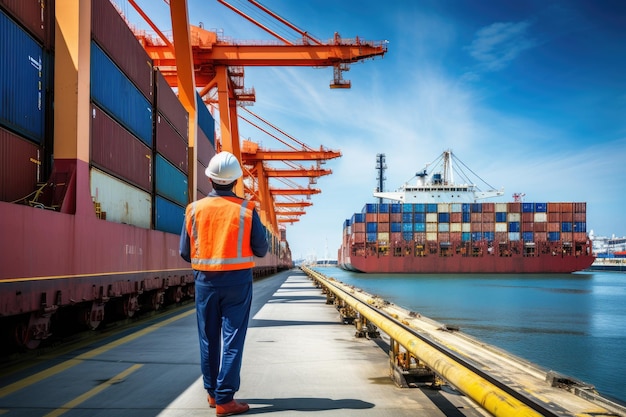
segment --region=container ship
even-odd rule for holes
[[[111,311],[129,317],[139,310],[149,310],[193,296],[193,277],[190,265],[179,258],[178,247],[185,207],[191,199],[204,197],[212,190],[203,173],[215,151],[215,121],[205,105],[198,106],[196,152],[189,156],[189,114],[110,0],[91,0],[91,17],[72,9],[86,4],[77,2],[60,11],[55,9],[55,1],[0,0],[0,207],[0,323],[3,345],[8,339],[21,347],[35,348],[53,332],[53,327],[61,328],[77,320],[95,329]],[[255,277],[291,267],[291,255],[284,232],[272,233],[268,228],[269,254],[256,262]]]
[[[490,189],[484,192],[470,182],[464,184],[454,183],[453,153],[447,149],[437,160],[415,176],[416,182],[412,184],[406,183],[396,192],[375,192],[373,196],[392,202],[366,203],[362,210],[344,222],[342,244],[338,252],[338,263],[343,269],[366,273],[439,273],[443,274],[482,273],[516,274],[523,273],[570,273],[588,268],[595,259],[586,227],[586,202],[523,202],[520,195],[515,195],[512,202],[482,202],[483,199],[501,196],[505,191]]]

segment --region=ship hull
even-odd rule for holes
[[[345,269],[360,272],[369,273],[452,274],[488,273],[501,274],[552,273],[570,273],[586,269],[593,263],[594,257],[590,255],[568,256],[549,255],[533,257],[499,257],[493,256],[475,257],[453,256],[443,258],[437,257],[405,257],[377,256],[350,256],[349,261],[342,264]]]

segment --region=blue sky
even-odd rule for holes
[[[343,37],[389,42],[386,56],[353,64],[344,76],[353,86],[348,90],[331,90],[332,68],[246,68],[245,86],[256,90],[256,103],[249,109],[307,145],[341,150],[342,157],[325,163],[333,174],[319,178],[315,187],[323,191],[311,197],[312,205],[296,224],[287,226],[287,236],[294,257],[335,257],[341,241],[343,222],[366,203],[377,201],[371,196],[376,184],[375,158],[378,153],[386,154],[386,191],[395,190],[447,148],[495,188],[505,187],[505,195],[492,201],[511,201],[513,192],[525,193],[524,202],[587,201],[587,230],[599,235],[626,236],[626,3],[620,0],[506,1],[477,0],[349,1],[321,0],[260,0],[263,5],[320,40],[330,40],[336,31]],[[232,40],[268,40],[272,37],[214,0],[189,0],[190,23],[221,31]],[[166,32],[170,28],[166,3],[153,0],[137,1]],[[241,135],[274,150],[284,148],[277,140],[240,120]],[[292,40],[298,36],[263,16],[262,23]],[[124,0],[116,0],[134,24],[143,25]],[[246,1],[231,0],[232,5],[254,11]]]

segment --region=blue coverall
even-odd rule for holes
[[[209,395],[215,398],[217,404],[225,404],[232,400],[240,385],[240,373],[244,343],[247,331],[252,297],[252,269],[214,272],[194,270],[195,286],[195,298],[200,349],[201,368],[205,387]],[[268,252],[268,245],[265,229],[255,209],[253,213],[251,236],[251,247],[255,256],[262,257]],[[179,250],[182,258],[190,263],[190,238],[183,223]],[[213,190],[207,198],[215,198],[219,196],[236,196],[232,191]]]

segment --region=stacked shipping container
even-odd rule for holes
[[[562,241],[567,242],[587,240],[586,219],[586,203],[531,203],[511,202],[509,203],[472,203],[402,204],[396,203],[366,204],[361,213],[355,213],[352,218],[344,223],[344,235],[350,235],[352,243],[376,243],[382,246],[395,242],[409,241],[418,242],[461,242],[480,241],[497,242],[522,241],[526,242],[545,241]]]

